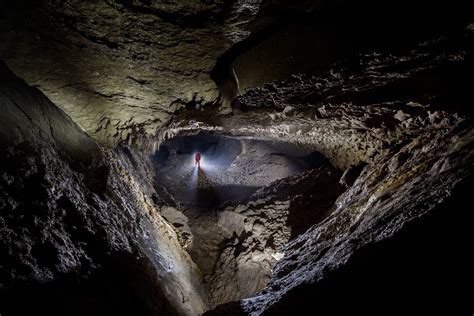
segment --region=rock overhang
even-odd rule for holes
[[[434,20],[445,14],[447,18],[435,28],[452,27],[455,14],[459,15],[458,22],[466,20],[462,4],[449,6],[444,13],[438,5],[429,6],[429,10],[422,14],[425,2],[411,5],[408,13],[404,11],[405,2],[395,6],[393,12],[385,12],[372,0],[355,5],[340,1],[329,4],[323,2],[291,4],[281,0],[275,1],[244,0],[236,1],[178,1],[166,3],[151,1],[120,1],[84,2],[75,0],[38,2],[24,0],[14,4],[2,4],[5,8],[0,25],[3,42],[0,55],[14,71],[30,84],[38,87],[90,135],[104,144],[113,146],[122,141],[153,137],[179,118],[175,113],[185,107],[221,107],[221,113],[231,113],[230,104],[239,94],[273,80],[284,80],[294,72],[307,72],[309,67],[315,69],[326,66],[338,58],[352,58],[361,49],[400,47],[433,33]],[[412,28],[407,37],[394,31]],[[366,32],[375,23],[379,28],[372,32]],[[397,17],[403,13],[406,17],[403,23]],[[368,7],[376,10],[373,16],[367,11]],[[342,45],[338,38],[351,40]],[[290,45],[283,44],[300,37]],[[377,44],[380,39],[384,39],[383,44]]]

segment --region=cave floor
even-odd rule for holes
[[[310,149],[291,144],[249,139],[237,139],[205,135],[191,137],[191,141],[186,137],[174,139],[169,143],[164,144],[160,151],[167,151],[163,157],[155,157],[156,185],[159,192],[166,192],[170,197],[167,207],[162,208],[162,215],[184,235],[189,237],[188,252],[203,274],[205,286],[212,281],[218,261],[222,260],[223,252],[230,239],[229,235],[235,233],[220,225],[219,220],[222,213],[233,207],[247,203],[259,189],[267,187],[276,181],[313,169],[321,164],[321,156]],[[202,158],[200,168],[195,163],[195,154],[198,149],[201,153]]]
[[[200,167],[196,166],[194,159],[195,151],[183,153],[172,152],[167,160],[156,168],[156,185],[165,187],[179,204],[187,208],[210,209],[217,208],[229,203],[238,203],[248,198],[260,188],[268,185],[276,180],[288,177],[316,167],[319,163],[318,156],[306,148],[300,148],[283,143],[269,142],[258,140],[241,140],[240,145],[240,150],[225,148],[225,145],[203,151]],[[229,149],[226,154],[225,149]]]

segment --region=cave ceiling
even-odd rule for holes
[[[406,46],[419,33],[428,38],[425,28],[431,31],[450,22],[452,13],[463,13],[463,5],[443,9],[441,5],[434,5],[423,15],[423,0],[418,6],[403,1],[397,5],[389,3],[390,13],[381,5],[369,0],[356,5],[343,1],[324,2],[319,1],[247,0],[205,0],[169,1],[110,0],[104,1],[54,0],[34,1],[26,0],[4,4],[0,18],[0,57],[12,70],[29,84],[40,89],[44,94],[60,107],[87,133],[103,144],[114,145],[121,141],[137,142],[137,138],[153,138],[179,119],[175,113],[182,108],[210,108],[213,116],[233,112],[230,104],[237,96],[252,88],[277,79],[288,79],[290,74],[317,70],[341,59],[353,57],[360,49],[371,47],[384,48],[391,45]],[[437,19],[441,11],[447,18]],[[414,31],[405,32],[415,25]],[[373,27],[376,22],[378,27],[375,32]]]
[[[39,2],[25,1],[10,5],[15,9],[7,11],[0,23],[2,42],[0,56],[31,85],[38,87],[54,102],[67,112],[84,130],[103,143],[112,144],[128,138],[130,134],[139,132],[153,134],[169,121],[172,113],[187,103],[205,104],[215,102],[219,94],[209,74],[219,56],[235,42],[245,38],[249,33],[246,29],[247,22],[257,13],[259,1],[168,1],[164,4],[159,1],[48,1]]]

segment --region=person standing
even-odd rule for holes
[[[198,150],[195,156],[195,163],[198,167],[199,169],[200,167],[200,165],[201,155],[199,151]]]

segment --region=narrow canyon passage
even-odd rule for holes
[[[246,137],[240,138],[204,132],[195,135],[175,137],[163,143],[151,158],[156,170],[156,196],[167,197],[162,201],[167,207],[161,208],[161,215],[177,229],[188,252],[203,274],[204,282],[211,308],[221,304],[247,297],[263,289],[270,279],[273,265],[284,256],[282,250],[286,243],[329,215],[334,201],[342,191],[342,186],[338,182],[342,172],[331,165],[325,157],[307,146]],[[195,156],[198,151],[201,157],[200,166],[195,163]],[[297,198],[305,192],[311,192],[311,197]],[[310,204],[313,209],[306,209]]]
[[[50,315],[55,316],[201,316],[386,315],[473,315],[472,192],[474,181],[474,128],[473,119],[474,21],[469,1],[390,0],[386,1],[192,0],[20,0],[0,2],[0,316]]]

